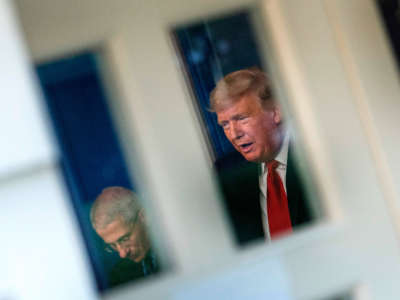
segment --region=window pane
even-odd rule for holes
[[[36,68],[42,86],[61,154],[60,164],[64,177],[89,255],[99,291],[155,274],[160,272],[161,264],[149,240],[146,228],[146,222],[137,194],[137,188],[126,166],[125,159],[110,115],[107,101],[98,72],[97,57],[95,52],[87,52],[39,65]],[[91,209],[96,198],[96,209]]]
[[[198,117],[207,134],[210,151],[225,207],[238,243],[242,245],[258,239],[272,240],[293,231],[317,218],[318,211],[307,193],[307,187],[310,183],[316,195],[316,189],[312,182],[312,176],[301,147],[296,129],[291,126],[292,121],[285,117],[286,112],[275,93],[271,77],[262,57],[251,11],[244,11],[173,28],[173,36],[185,69],[185,73],[194,96],[194,105],[199,113]],[[272,168],[274,159],[279,163]]]

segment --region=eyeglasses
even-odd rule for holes
[[[118,246],[123,249],[127,246],[129,241],[130,241],[133,231],[134,233],[135,226],[133,225],[130,231],[124,235],[119,239],[116,242],[105,245],[105,251],[111,253],[115,251],[118,251]]]
[[[126,234],[119,238],[116,242],[112,243],[106,244],[104,248],[106,252],[113,253],[111,252],[118,251],[118,248],[122,248],[122,249],[126,248],[131,238],[133,233],[137,227],[137,223],[139,214],[139,212],[138,212],[133,223],[130,225],[130,229]]]

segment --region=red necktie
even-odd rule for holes
[[[267,180],[267,209],[269,228],[271,238],[273,239],[284,233],[288,233],[292,232],[292,227],[288,205],[287,197],[281,178],[278,173],[276,169],[279,165],[279,161],[273,160],[266,164],[268,169]]]

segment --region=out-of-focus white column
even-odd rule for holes
[[[42,102],[38,95],[38,88],[32,78],[32,73],[22,38],[9,1],[5,0],[0,0],[0,30],[1,34],[0,45],[0,89],[1,93],[0,110],[0,178],[12,172],[16,172],[29,166],[35,165],[53,160],[55,153],[47,134],[46,121],[43,117],[41,108]]]
[[[0,124],[0,255],[0,299],[93,299],[97,298],[93,281],[77,223],[73,215],[56,165],[57,155],[48,133],[48,127],[41,107],[42,103],[30,69],[29,62],[12,9],[10,1],[0,0],[0,67],[0,91],[1,95]]]
[[[76,299],[96,299],[94,283],[90,276],[89,267],[77,226],[71,215],[71,208],[65,200],[66,195],[56,168],[50,166],[35,171],[31,174],[0,185],[0,209],[1,221],[0,238],[1,242],[0,253],[0,299],[63,299],[67,300]]]

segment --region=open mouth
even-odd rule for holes
[[[240,149],[244,152],[247,152],[251,150],[251,145],[252,147],[253,143],[247,143],[239,145]]]

